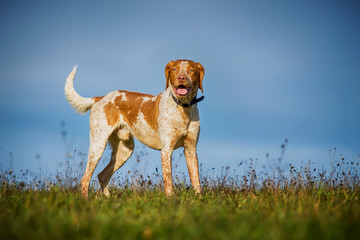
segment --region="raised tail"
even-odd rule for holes
[[[76,72],[77,66],[74,66],[73,70],[72,71],[69,75],[66,80],[64,91],[65,92],[65,96],[68,101],[75,110],[81,114],[84,114],[91,109],[91,108],[95,102],[95,98],[85,98],[81,96],[75,91],[73,86],[73,82]]]

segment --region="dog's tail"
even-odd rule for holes
[[[65,96],[68,101],[75,110],[81,114],[84,114],[91,109],[91,108],[95,102],[95,98],[85,98],[81,96],[75,91],[73,86],[73,82],[76,72],[77,66],[74,66],[73,70],[72,71],[69,75],[66,80],[64,91],[65,92]]]

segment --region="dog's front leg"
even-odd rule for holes
[[[164,147],[161,152],[162,170],[163,178],[164,182],[164,186],[165,194],[168,196],[172,195],[173,191],[172,172],[172,164],[171,159],[173,151],[173,150],[174,149],[169,146],[165,147]]]
[[[190,180],[195,192],[195,193],[200,194],[201,192],[200,180],[199,173],[199,167],[198,158],[196,152],[196,142],[194,145],[193,141],[185,140],[184,152],[186,160],[186,164],[188,168]]]
[[[199,194],[201,193],[201,189],[199,175],[199,171],[198,160],[196,152],[196,148],[194,147],[185,146],[184,151],[185,156],[189,174],[192,185],[195,192],[195,193]]]
[[[184,152],[188,169],[190,179],[194,190],[197,194],[201,194],[201,187],[200,185],[199,170],[197,152],[196,148],[199,135],[200,125],[199,127],[199,122],[192,122],[190,125],[189,130],[184,140]]]

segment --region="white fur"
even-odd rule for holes
[[[75,110],[81,114],[85,114],[86,112],[90,110],[95,101],[93,98],[86,98],[82,97],[74,90],[73,83],[74,78],[76,74],[77,66],[75,65],[72,71],[69,75],[66,81],[64,90],[65,92],[65,97]]]
[[[188,78],[187,70],[186,72],[187,69],[188,63],[187,61],[186,61],[182,61],[180,67],[180,71],[178,72],[186,74]]]

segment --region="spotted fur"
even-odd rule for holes
[[[196,96],[198,89],[203,91],[202,84],[204,69],[202,65],[189,60],[176,60],[168,63],[165,68],[166,84],[166,90],[156,96],[136,92],[122,91],[113,91],[102,97],[85,98],[80,96],[73,88],[73,82],[76,72],[76,66],[67,78],[65,86],[65,95],[70,104],[80,113],[84,113],[90,110],[90,141],[87,165],[81,184],[82,195],[87,198],[90,180],[108,142],[112,148],[112,155],[109,163],[98,176],[103,192],[106,196],[110,195],[107,185],[113,173],[121,167],[132,154],[134,147],[134,137],[144,144],[154,149],[161,150],[162,169],[165,193],[170,196],[173,192],[171,157],[174,149],[184,146],[184,152],[191,182],[196,193],[201,193],[199,175],[198,160],[196,150],[200,129],[200,122],[197,104],[187,107],[180,106],[174,101],[173,96],[183,103],[190,103]]]

